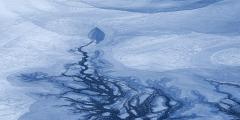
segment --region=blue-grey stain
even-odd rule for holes
[[[90,31],[88,35],[88,38],[92,40],[95,40],[97,44],[101,42],[103,39],[104,41],[105,35],[105,34],[102,30],[97,27],[96,27]]]

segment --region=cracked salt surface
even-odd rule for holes
[[[239,66],[240,64],[240,49],[238,48],[226,48],[228,49],[224,49],[220,51],[219,51],[212,56],[212,59],[214,63],[216,63],[226,65]]]

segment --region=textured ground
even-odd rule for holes
[[[0,0],[0,67],[0,120],[7,120],[92,120],[201,120],[240,120],[240,27],[240,1],[233,0],[115,0]]]

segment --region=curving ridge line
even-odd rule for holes
[[[156,1],[158,0],[152,0],[148,2],[144,1],[143,2],[139,1],[135,2],[136,3],[132,2],[125,0],[119,0],[121,5],[113,4],[110,3],[114,3],[114,0],[101,1],[103,0],[98,1],[90,0],[92,1],[86,0],[81,0],[81,2],[97,8],[111,10],[115,10],[131,12],[144,13],[151,13],[149,14],[164,12],[172,12],[186,10],[192,10],[205,7],[218,2],[222,1],[224,0],[196,0],[192,1],[188,0],[182,1],[169,0],[165,0],[161,1],[162,0]],[[138,4],[137,2],[138,2],[140,3]]]

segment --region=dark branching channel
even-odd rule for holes
[[[62,84],[68,89],[59,96],[70,103],[64,107],[69,107],[74,113],[78,113],[82,115],[87,119],[102,120],[133,120],[137,118],[141,118],[145,120],[149,120],[153,118],[158,118],[159,120],[168,119],[170,115],[180,105],[176,104],[172,105],[173,104],[169,103],[174,101],[171,97],[164,93],[161,89],[153,88],[147,88],[146,87],[147,91],[139,91],[135,89],[133,91],[132,86],[129,86],[125,83],[123,81],[115,80],[106,76],[99,74],[98,70],[94,69],[94,67],[90,67],[89,59],[88,53],[82,50],[88,45],[79,48],[78,52],[82,54],[82,59],[78,63],[68,66],[67,71],[61,75],[65,76],[64,77],[72,79],[71,84]],[[79,68],[76,74],[76,68]]]
[[[79,120],[185,120],[197,118],[202,118],[197,114],[180,114],[192,109],[196,103],[197,104],[212,106],[220,112],[230,116],[235,119],[239,119],[239,107],[240,103],[239,100],[229,93],[221,90],[222,86],[229,87],[240,88],[240,86],[234,84],[217,82],[205,80],[214,87],[216,92],[228,96],[217,103],[209,102],[199,91],[191,91],[196,97],[197,95],[198,100],[193,100],[187,97],[179,98],[180,90],[175,87],[167,87],[166,82],[169,81],[168,78],[154,81],[145,85],[132,82],[132,78],[128,77],[124,78],[116,78],[105,75],[103,73],[93,60],[94,58],[90,56],[88,52],[83,49],[87,47],[95,42],[98,43],[104,40],[105,34],[100,28],[94,28],[89,33],[89,37],[92,41],[72,51],[78,55],[81,55],[81,60],[75,63],[68,64],[65,66],[65,70],[60,76],[52,76],[42,72],[38,72],[27,74],[22,74],[18,76],[22,82],[33,83],[38,84],[42,82],[52,85],[58,89],[57,92],[47,93],[40,93],[41,96],[51,96],[60,100],[65,101],[56,106],[69,110],[77,116]]]
[[[116,79],[100,74],[98,70],[92,65],[91,66],[90,58],[87,52],[82,50],[94,42],[91,42],[78,48],[75,52],[83,56],[79,62],[66,65],[66,71],[59,76],[48,76],[48,74],[43,73],[39,72],[28,74],[21,74],[19,77],[25,82],[46,81],[55,85],[59,88],[62,92],[55,94],[51,94],[51,95],[63,100],[68,104],[60,105],[60,106],[70,110],[74,113],[79,115],[79,119],[94,120],[133,120],[137,119],[150,120],[155,119],[162,120],[169,119],[173,113],[181,107],[181,104],[169,95],[165,93],[165,91],[161,89],[153,87],[148,87],[144,86],[144,89],[139,90],[128,84],[122,80]]]

